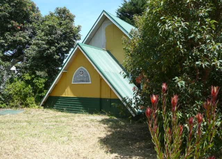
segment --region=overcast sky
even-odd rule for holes
[[[66,7],[76,16],[75,19],[75,25],[81,25],[81,30],[80,34],[82,35],[81,40],[83,40],[86,35],[89,31],[96,20],[102,11],[102,10],[106,10],[106,11],[115,15],[116,15],[116,11],[123,2],[123,0],[33,0],[41,11],[42,15],[47,15],[50,11],[52,12],[54,11],[56,7]]]

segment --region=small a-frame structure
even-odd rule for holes
[[[62,111],[77,112],[87,112],[92,113],[102,111],[108,112],[117,116],[119,110],[115,105],[123,105],[134,117],[138,112],[138,110],[128,102],[133,99],[134,94],[133,90],[136,86],[130,82],[128,78],[124,78],[125,72],[122,64],[125,58],[122,42],[122,38],[125,37],[130,38],[130,30],[134,29],[133,26],[110,14],[105,11],[103,11],[82,43],[77,44],[71,53],[62,69],[48,91],[41,103],[41,105],[54,108]]]

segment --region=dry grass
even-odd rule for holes
[[[114,158],[155,158],[154,151],[153,151],[147,128],[145,124],[134,124],[122,119],[113,118],[103,115],[75,114],[64,113],[51,110],[41,109],[28,109],[24,112],[16,115],[10,115],[0,116],[0,158],[3,159],[60,159],[68,159],[91,158],[99,159]]]

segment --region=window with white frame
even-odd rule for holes
[[[72,83],[73,84],[90,84],[91,82],[91,78],[89,72],[83,67],[79,67],[75,72],[73,76]]]

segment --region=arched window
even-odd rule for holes
[[[91,82],[91,80],[89,72],[83,67],[80,67],[75,71],[72,82],[74,84],[90,84]]]

